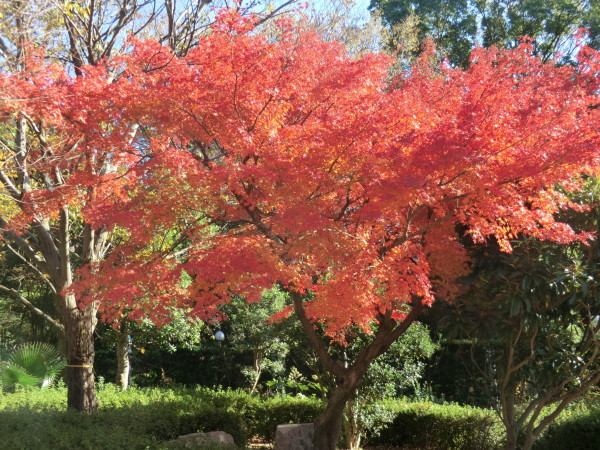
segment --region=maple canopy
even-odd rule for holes
[[[507,252],[512,238],[522,234],[559,242],[590,238],[555,220],[557,210],[574,206],[557,186],[576,191],[581,174],[597,174],[599,162],[598,53],[582,47],[578,66],[555,67],[534,57],[527,43],[512,51],[476,49],[467,71],[434,62],[432,51],[426,51],[410,71],[390,78],[391,59],[381,53],[349,58],[340,44],[323,42],[315,35],[283,25],[277,40],[253,32],[252,20],[223,11],[216,26],[182,59],[155,42],[132,40],[132,52],[97,67],[83,67],[83,77],[73,78],[40,63],[16,84],[11,74],[1,80],[2,110],[9,113],[15,102],[32,117],[43,117],[55,140],[68,133],[71,140],[61,161],[75,165],[69,182],[34,203],[38,211],[58,202],[81,208],[86,220],[96,226],[118,226],[126,243],[114,249],[106,261],[82,268],[76,289],[81,298],[101,299],[100,311],[109,318],[149,316],[158,323],[168,320],[170,306],[182,307],[204,319],[219,318],[218,306],[236,293],[258,302],[262,290],[277,283],[304,296],[307,317],[323,322],[329,335],[341,341],[349,325],[368,327],[385,315],[401,320],[416,297],[429,304],[437,296],[451,298],[455,279],[469,271],[468,259],[459,240],[458,225],[478,242],[494,237]],[[98,157],[109,158],[116,170],[103,174],[94,169]],[[93,202],[82,202],[91,185],[95,186]],[[139,125],[135,139],[128,130]],[[181,282],[184,271],[191,281]]]

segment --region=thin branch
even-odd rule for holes
[[[32,312],[37,315],[41,317],[49,323],[53,327],[60,332],[64,334],[65,330],[64,325],[60,323],[50,316],[32,304],[29,300],[24,297],[17,291],[11,288],[9,288],[3,285],[0,285],[0,292],[3,292],[18,300]]]
[[[324,367],[335,376],[339,378],[343,378],[347,371],[347,370],[332,358],[317,333],[312,322],[308,318],[304,309],[302,295],[298,292],[292,290],[291,294],[294,304],[294,308],[296,315],[300,322],[311,345],[317,354]]]
[[[45,273],[44,273],[32,263],[29,261],[15,249],[6,241],[4,243],[11,252],[20,259],[38,275],[40,279],[44,280],[44,281],[52,291],[56,295],[57,291],[53,284],[50,281]]]

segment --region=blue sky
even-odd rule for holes
[[[370,3],[370,0],[354,0],[357,8],[363,10],[363,11],[367,11]],[[322,4],[326,4],[330,2],[327,0],[308,0],[309,3],[317,5]]]

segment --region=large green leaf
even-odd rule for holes
[[[17,384],[28,386],[44,385],[55,377],[65,365],[65,361],[54,347],[47,343],[32,343],[24,344],[12,352],[0,366],[0,379],[2,384],[5,388],[9,388]]]
[[[0,376],[0,382],[4,388],[10,388],[18,384],[24,386],[38,386],[42,381],[41,379],[26,372],[26,370],[21,367],[9,363],[2,366],[0,366],[1,375]]]

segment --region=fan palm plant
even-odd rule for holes
[[[22,345],[16,349],[5,358],[0,357],[0,384],[5,389],[14,387],[15,385],[30,386],[47,386],[65,366],[66,362],[52,345],[45,343],[35,342],[37,343],[27,343]]]

